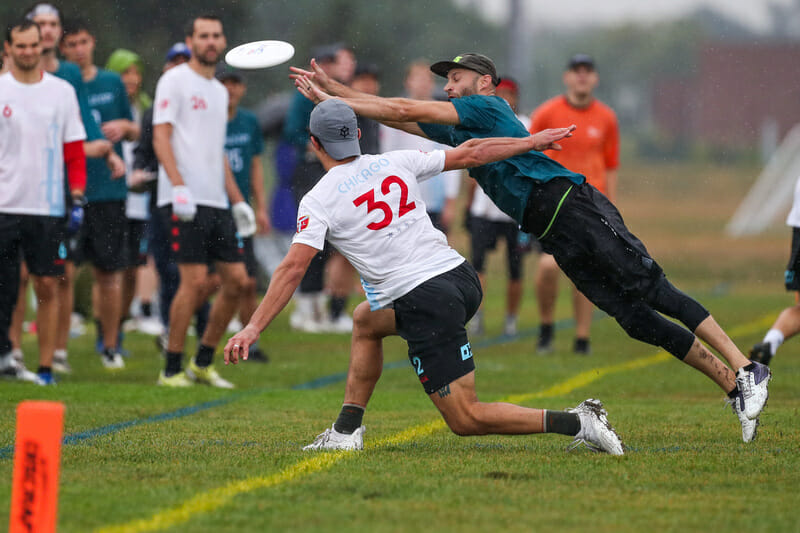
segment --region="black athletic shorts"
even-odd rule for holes
[[[800,291],[800,228],[794,227],[792,229],[792,236],[790,258],[785,271],[784,276],[785,287],[787,291]]]
[[[64,217],[58,217],[0,213],[0,256],[7,260],[12,257],[14,261],[19,261],[20,252],[31,274],[37,276],[60,276],[64,274],[64,265],[67,255],[65,236]]]
[[[256,278],[258,271],[258,263],[255,256],[254,250],[253,237],[247,237],[242,239],[244,248],[244,255],[243,255],[248,278]]]
[[[148,223],[146,220],[128,219],[127,243],[125,248],[126,258],[126,268],[132,268],[146,265],[149,246],[148,236],[149,232],[147,229]]]
[[[244,262],[244,241],[237,234],[234,220],[230,209],[223,209],[204,206],[198,206],[196,214],[193,220],[188,222],[182,221],[172,214],[172,206],[159,207],[159,215],[168,229],[169,233],[171,255],[178,264],[209,264],[216,261],[225,262]]]
[[[519,228],[517,223],[513,221],[498,221],[472,216],[470,224],[471,252],[471,262],[476,271],[483,272],[485,267],[485,257],[488,251],[495,249],[498,237],[502,237],[506,244],[506,253],[509,278],[514,281],[521,279],[522,252],[518,245],[519,233]]]
[[[78,243],[78,251],[75,259],[88,261],[101,271],[111,272],[122,270],[127,267],[127,254],[126,250],[128,239],[128,220],[125,213],[125,200],[90,203],[85,206],[84,222],[81,228]]]
[[[432,394],[455,380],[473,371],[475,367],[465,327],[480,305],[482,297],[480,282],[474,268],[465,260],[461,265],[423,283],[393,302],[398,334],[407,342],[409,358],[415,371],[427,394]]]
[[[650,256],[643,243],[627,229],[619,212],[607,198],[590,184],[575,185],[563,203],[547,235],[540,241],[544,252],[552,254],[561,269],[584,295],[601,309],[614,317],[623,316],[631,301],[643,299],[661,281],[663,270]]]

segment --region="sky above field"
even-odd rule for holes
[[[773,5],[791,6],[796,0],[601,0],[561,0],[556,3],[537,0],[522,0],[526,12],[529,18],[540,23],[576,26],[595,24],[610,24],[633,21],[651,22],[662,19],[678,17],[702,7],[712,8],[757,31],[768,30],[768,6]],[[506,20],[509,0],[502,1],[492,0],[455,0],[462,5],[480,5],[488,17],[497,20]]]

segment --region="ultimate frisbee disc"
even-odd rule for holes
[[[265,68],[275,66],[285,62],[292,58],[295,51],[293,46],[287,42],[274,40],[264,40],[251,42],[240,45],[227,52],[225,59],[226,63],[233,67],[243,69],[252,69]]]

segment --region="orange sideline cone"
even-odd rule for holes
[[[55,532],[56,525],[60,454],[63,431],[64,404],[56,402],[34,401],[25,401],[18,405],[10,522],[9,533],[46,533]]]

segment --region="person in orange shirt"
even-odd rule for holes
[[[585,54],[576,54],[570,59],[563,77],[566,92],[545,102],[532,113],[530,131],[535,132],[561,124],[575,124],[579,126],[569,141],[563,143],[562,151],[548,151],[547,155],[571,170],[584,175],[589,183],[609,198],[612,202],[616,202],[617,172],[619,153],[619,134],[616,116],[612,109],[595,98],[593,93],[598,84],[599,79],[593,58]],[[553,330],[555,303],[558,290],[559,269],[552,255],[543,253],[540,259],[535,282],[540,318],[540,328],[537,350],[540,354],[553,351]],[[573,288],[574,313],[576,324],[575,353],[586,355],[590,353],[589,339],[593,304],[582,294]]]

